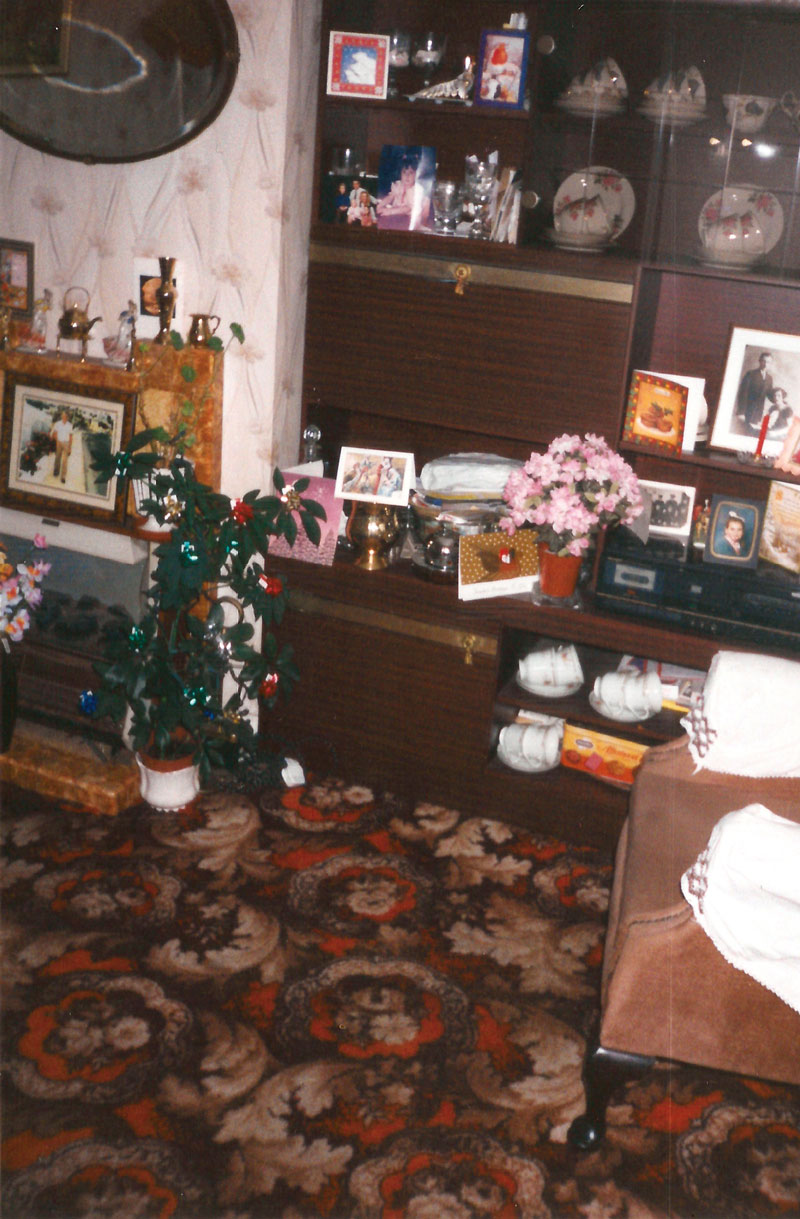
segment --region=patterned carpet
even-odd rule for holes
[[[614,1096],[605,1145],[582,1155],[564,1141],[569,1121],[582,1110],[581,1062],[594,1023],[611,860],[601,854],[431,805],[406,806],[389,796],[328,781],[290,790],[205,795],[184,815],[155,814],[140,806],[114,819],[8,787],[3,790],[3,1214],[6,1219],[340,1219],[727,1219],[800,1215],[800,1095],[797,1090],[690,1070],[655,1069]]]

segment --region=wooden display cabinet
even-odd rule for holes
[[[482,29],[500,26],[511,11],[506,3],[411,0],[330,0],[324,5],[315,194],[312,223],[304,378],[304,423],[318,423],[331,472],[343,443],[414,451],[418,466],[447,452],[484,451],[524,458],[562,432],[597,432],[620,447],[643,478],[696,486],[698,503],[717,492],[765,501],[773,470],[740,463],[734,454],[704,448],[674,456],[621,445],[628,386],[634,368],[704,377],[712,417],[720,389],[731,325],[786,332],[797,328],[800,264],[796,122],[777,106],[757,139],[744,140],[728,125],[723,95],[738,92],[776,97],[798,85],[792,74],[800,52],[800,25],[786,4],[680,0],[526,3],[531,50],[526,110],[502,112],[455,103],[411,102],[405,97],[369,102],[327,97],[325,83],[329,29],[374,32],[445,27],[450,47],[438,79],[454,76],[467,54],[476,55]],[[512,680],[518,648],[539,637],[575,642],[595,666],[623,652],[705,669],[720,646],[748,649],[745,633],[721,622],[710,628],[601,610],[587,587],[581,612],[552,610],[518,597],[459,603],[455,587],[427,583],[408,563],[381,573],[363,573],[342,557],[329,569],[283,561],[300,610],[285,623],[297,646],[303,681],[285,709],[265,720],[264,730],[283,732],[308,763],[482,814],[503,817],[588,842],[612,844],[626,809],[627,792],[561,768],[543,775],[513,774],[493,757],[499,725],[522,704]],[[374,175],[383,143],[434,144],[442,173],[458,177],[465,155],[495,147],[542,201],[524,214],[517,245],[327,224],[318,206],[334,147],[353,147]],[[613,167],[631,184],[636,206],[614,247],[597,254],[557,248],[551,239],[553,199],[569,175],[590,166]],[[755,184],[777,202],[782,225],[762,263],[748,268],[710,267],[699,259],[698,213],[715,191],[742,182]],[[701,69],[707,93],[703,116],[691,124],[658,123],[638,111],[642,93],[653,79],[694,63]],[[555,103],[574,77],[610,55],[625,73],[630,99],[621,114],[594,119],[571,114]],[[758,650],[791,655],[800,648],[798,634],[764,631]],[[664,714],[632,734],[654,742],[681,731],[675,714]],[[589,725],[599,723],[583,696],[569,711]],[[483,641],[466,665],[465,635]]]

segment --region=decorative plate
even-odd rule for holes
[[[741,223],[752,216],[763,235],[764,243],[763,252],[768,253],[774,248],[782,235],[784,223],[783,211],[779,201],[772,193],[754,185],[728,185],[710,196],[702,208],[698,220],[698,230],[703,250],[702,257],[706,260],[723,261],[727,264],[736,264],[737,258],[728,254],[719,259],[713,259],[713,255],[705,246],[709,227],[731,216]],[[753,257],[742,250],[742,257],[745,262],[753,262]]]
[[[557,191],[553,206],[554,215],[558,215],[573,202],[581,202],[598,194],[607,213],[614,220],[610,241],[618,239],[628,226],[635,212],[635,196],[628,180],[612,168],[593,166],[578,171],[568,176]]]

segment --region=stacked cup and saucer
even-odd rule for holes
[[[564,719],[529,712],[524,722],[518,720],[500,729],[497,748],[497,757],[506,765],[513,769],[527,773],[541,773],[554,769],[560,763],[564,726]]]
[[[596,677],[593,690],[589,695],[589,703],[595,711],[607,718],[623,722],[639,722],[650,718],[662,709],[662,685],[659,675],[654,672],[630,672],[612,671]]]
[[[628,91],[625,79],[616,61],[611,56],[597,62],[586,72],[575,77],[556,101],[556,106],[578,117],[599,118],[623,113],[627,105]]]
[[[698,121],[704,117],[706,112],[706,88],[702,76],[695,65],[655,79],[644,91],[642,103],[638,112],[657,123],[665,123],[674,127],[681,127]]]
[[[531,651],[521,658],[518,664],[517,683],[526,691],[545,698],[560,698],[569,697],[580,689],[584,681],[584,675],[578,654],[574,644],[549,646]]]

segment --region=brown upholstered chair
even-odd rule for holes
[[[656,1059],[665,1059],[800,1085],[800,1014],[749,975],[729,965],[695,919],[680,890],[680,877],[705,847],[715,823],[728,812],[759,801],[776,814],[800,822],[800,779],[750,779],[704,770],[697,772],[688,749],[688,737],[648,751],[632,789],[629,813],[618,846],[603,967],[599,1039],[587,1056],[585,1074],[587,1109],[570,1128],[570,1142],[582,1149],[593,1147],[604,1135],[606,1103],[625,1075],[642,1071]]]

